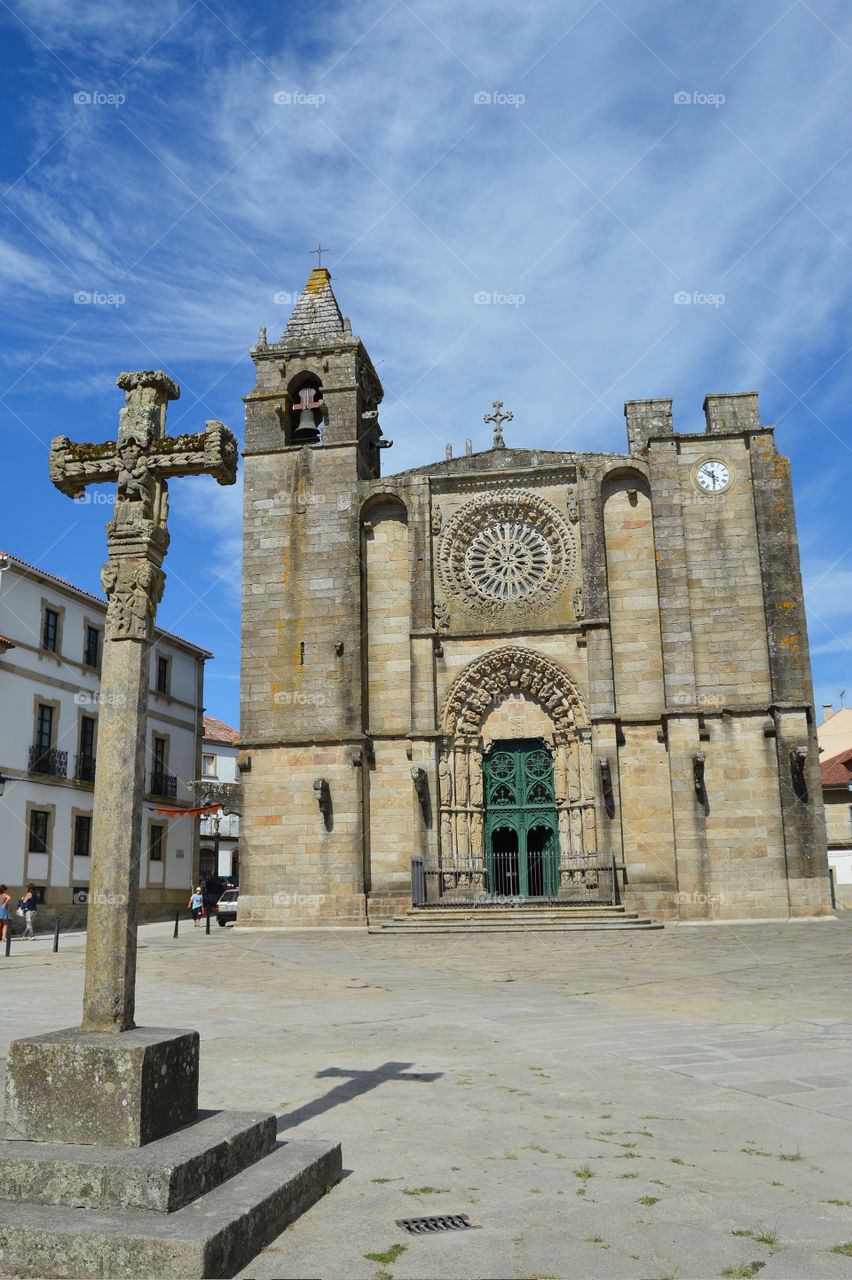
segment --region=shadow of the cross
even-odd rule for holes
[[[390,1081],[398,1080],[405,1081],[432,1082],[442,1077],[442,1072],[402,1074],[414,1064],[407,1062],[387,1062],[372,1070],[359,1070],[339,1068],[329,1068],[316,1073],[316,1078],[346,1077],[341,1083],[324,1095],[278,1118],[277,1129],[279,1134],[331,1109]]]

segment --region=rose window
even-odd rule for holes
[[[502,522],[487,527],[474,537],[467,549],[465,557],[465,570],[475,589],[486,598],[502,601],[518,600],[536,590],[546,578],[552,564],[553,556],[548,542],[539,532],[528,525],[517,522]]]
[[[459,609],[475,617],[496,618],[505,613],[518,618],[543,612],[566,589],[577,568],[577,547],[570,529],[554,505],[532,491],[507,490],[480,495],[460,507],[443,527],[437,550],[437,571],[443,595],[451,610]]]

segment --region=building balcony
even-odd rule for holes
[[[177,776],[155,771],[151,773],[150,778],[149,794],[162,797],[171,798],[176,798],[177,792]]]
[[[221,838],[230,839],[239,838],[239,824],[240,820],[238,814],[226,814],[217,820],[215,815],[203,815],[200,820],[200,833],[202,837],[214,837],[217,833],[215,824],[218,820],[218,833]]]
[[[75,779],[80,782],[95,783],[96,761],[95,756],[87,755],[78,755],[76,763]]]
[[[61,778],[67,778],[67,768],[68,752],[55,749],[46,749],[36,744],[30,747],[29,754],[28,768],[30,772]]]

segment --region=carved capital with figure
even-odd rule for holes
[[[165,580],[164,572],[146,560],[117,559],[107,562],[102,568],[101,583],[108,600],[105,637],[109,640],[153,640],[156,608],[162,597]]]

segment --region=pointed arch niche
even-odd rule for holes
[[[554,793],[559,835],[559,894],[566,893],[580,857],[597,852],[590,724],[585,701],[568,672],[552,660],[530,649],[514,645],[497,649],[472,662],[455,680],[442,707],[440,723],[442,738],[439,762],[440,819],[440,869],[444,889],[457,886],[487,892],[487,852],[484,846],[486,825],[483,764],[496,742],[541,740],[553,759]]]

